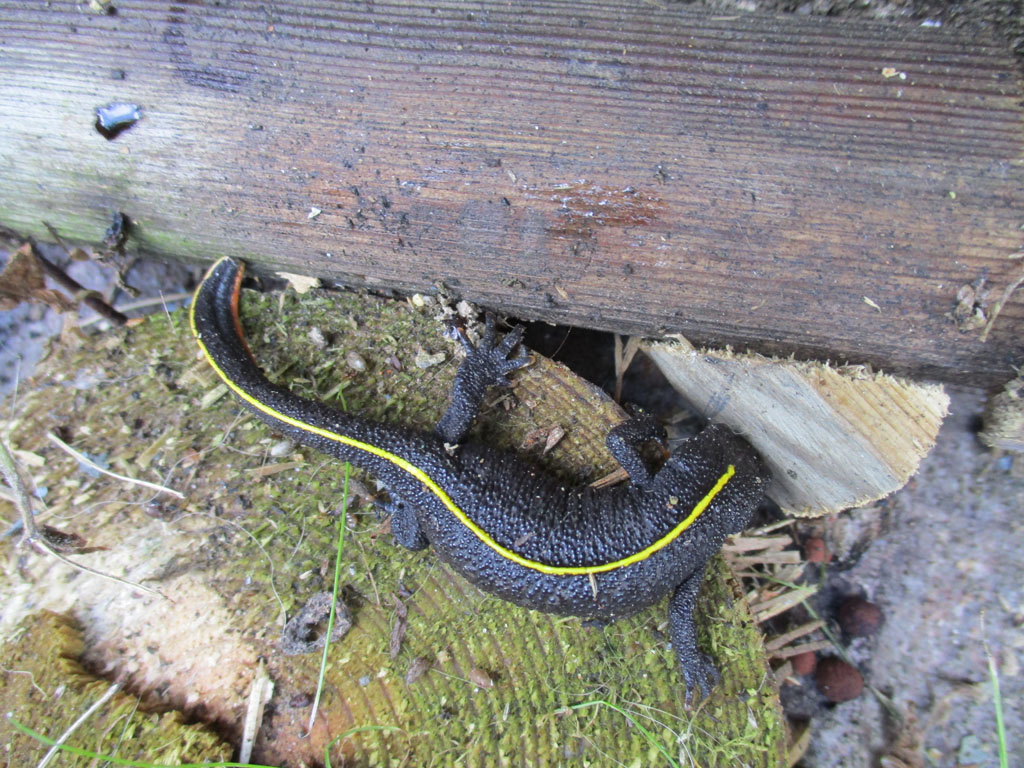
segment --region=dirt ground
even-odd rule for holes
[[[951,412],[932,451],[908,486],[872,511],[844,515],[828,524],[831,539],[841,548],[846,536],[861,540],[866,526],[876,537],[859,556],[852,554],[832,568],[828,579],[834,595],[860,593],[882,606],[885,622],[876,636],[855,640],[848,649],[870,685],[910,718],[901,734],[879,697],[866,691],[859,699],[830,707],[822,706],[814,693],[787,692],[788,711],[813,715],[813,737],[803,765],[809,768],[865,768],[876,766],[899,745],[923,746],[927,761],[907,765],[998,767],[995,715],[986,654],[990,651],[997,667],[1012,765],[1024,765],[1024,685],[1019,664],[1024,644],[1024,517],[1024,477],[1014,473],[1010,457],[996,457],[976,440],[976,426],[984,404],[984,394],[975,390],[952,389]]]

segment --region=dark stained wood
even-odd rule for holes
[[[5,2],[0,10],[0,224],[43,236],[45,219],[68,237],[100,242],[114,209],[133,220],[133,247],[198,260],[229,253],[291,272],[309,272],[354,284],[424,291],[441,281],[459,295],[517,315],[633,333],[682,332],[696,342],[875,364],[897,372],[991,385],[1006,381],[1024,360],[1020,330],[1024,295],[1012,295],[983,343],[980,327],[963,333],[950,318],[960,286],[985,279],[986,312],[1019,275],[1024,197],[1024,116],[1020,78],[1004,49],[948,31],[791,17],[715,16],[668,4],[611,1],[343,3],[321,0],[165,4],[124,0],[113,16],[90,15],[71,3]],[[114,99],[141,104],[144,118],[110,142],[93,130],[93,109]]]

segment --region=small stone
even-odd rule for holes
[[[365,371],[367,367],[365,360],[357,353],[353,351],[348,353],[346,356],[346,364],[355,371]]]
[[[820,692],[831,702],[839,703],[851,700],[858,697],[863,692],[863,677],[855,667],[836,657],[828,657],[823,659],[818,663],[815,675],[815,681]]]
[[[805,560],[809,563],[827,563],[831,561],[831,554],[828,550],[824,539],[817,537],[809,537],[804,544],[804,554]]]
[[[883,615],[879,606],[861,597],[854,596],[845,599],[838,609],[837,619],[842,630],[850,637],[866,637],[875,633],[883,622]]]

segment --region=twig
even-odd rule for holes
[[[85,711],[75,722],[71,724],[65,732],[59,736],[44,757],[38,764],[36,768],[45,768],[60,750],[62,745],[101,707],[113,697],[123,687],[119,681],[109,687],[106,692]]]
[[[805,600],[818,591],[818,586],[803,586],[782,594],[776,597],[751,605],[750,609],[753,614],[755,623],[759,624],[786,611]]]
[[[779,552],[763,552],[749,556],[741,556],[730,553],[729,562],[732,567],[738,569],[744,569],[749,566],[774,564],[778,565],[803,564],[802,554],[795,550],[786,550]]]
[[[90,574],[113,581],[127,587],[169,599],[159,591],[89,567],[71,560],[51,547],[49,543],[36,526],[29,496],[22,481],[13,458],[4,441],[0,439],[0,472],[13,492],[15,505],[21,515],[22,523],[26,533],[24,539],[27,543],[71,567]]]
[[[774,659],[784,659],[809,652],[816,652],[820,650],[824,650],[832,647],[831,641],[827,640],[820,640],[790,646],[769,652],[768,655]]]
[[[737,535],[727,540],[722,549],[726,552],[734,553],[769,550],[782,550],[793,544],[793,538],[787,535],[774,537]]]
[[[83,454],[68,445],[53,433],[47,433],[48,439],[81,463],[96,471],[125,482],[139,485],[160,492],[167,493],[181,499],[185,498],[183,494],[179,492],[161,485],[129,477],[115,473],[100,466]]]
[[[246,763],[250,761],[254,743],[261,726],[266,705],[273,694],[274,684],[266,671],[264,662],[260,660],[250,691],[245,719],[243,725],[243,732],[239,750],[239,763]]]
[[[765,650],[769,652],[778,650],[798,639],[823,627],[826,623],[822,620],[815,620],[804,624],[783,634],[776,636],[765,641]]]
[[[616,379],[614,397],[615,403],[620,403],[621,399],[623,380],[625,373],[639,349],[641,338],[637,336],[629,336],[624,347],[621,338],[618,334],[614,334],[615,357],[614,364]]]
[[[1000,298],[993,307],[989,315],[989,319],[984,328],[979,338],[980,342],[985,342],[992,327],[996,319],[1011,296],[1024,282],[1024,267],[1017,279],[1006,288]]]
[[[145,298],[119,305],[115,309],[121,312],[128,312],[146,308],[157,305],[164,305],[191,298],[192,292],[184,292],[165,295]],[[91,317],[80,322],[78,327],[83,328],[98,323],[103,318],[97,317]]]

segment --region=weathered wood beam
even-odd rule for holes
[[[523,316],[634,333],[682,332],[696,343],[748,345],[760,351],[872,363],[897,372],[993,385],[1006,381],[1023,361],[1021,291],[1009,296],[984,342],[980,324],[1021,270],[1024,134],[1021,81],[1007,50],[949,31],[792,17],[718,16],[678,7],[605,0],[530,3],[390,2],[339,4],[329,0],[163,4],[122,0],[113,16],[90,15],[78,4],[3,3],[0,13],[0,224],[41,235],[47,220],[69,237],[100,241],[113,208],[133,219],[132,247],[195,260],[228,253],[291,272],[310,272],[351,283],[423,291],[441,281],[467,298]],[[110,142],[93,130],[94,109],[115,99],[140,104],[143,120]],[[961,301],[961,323],[950,318],[962,286],[982,282],[982,290]]]

